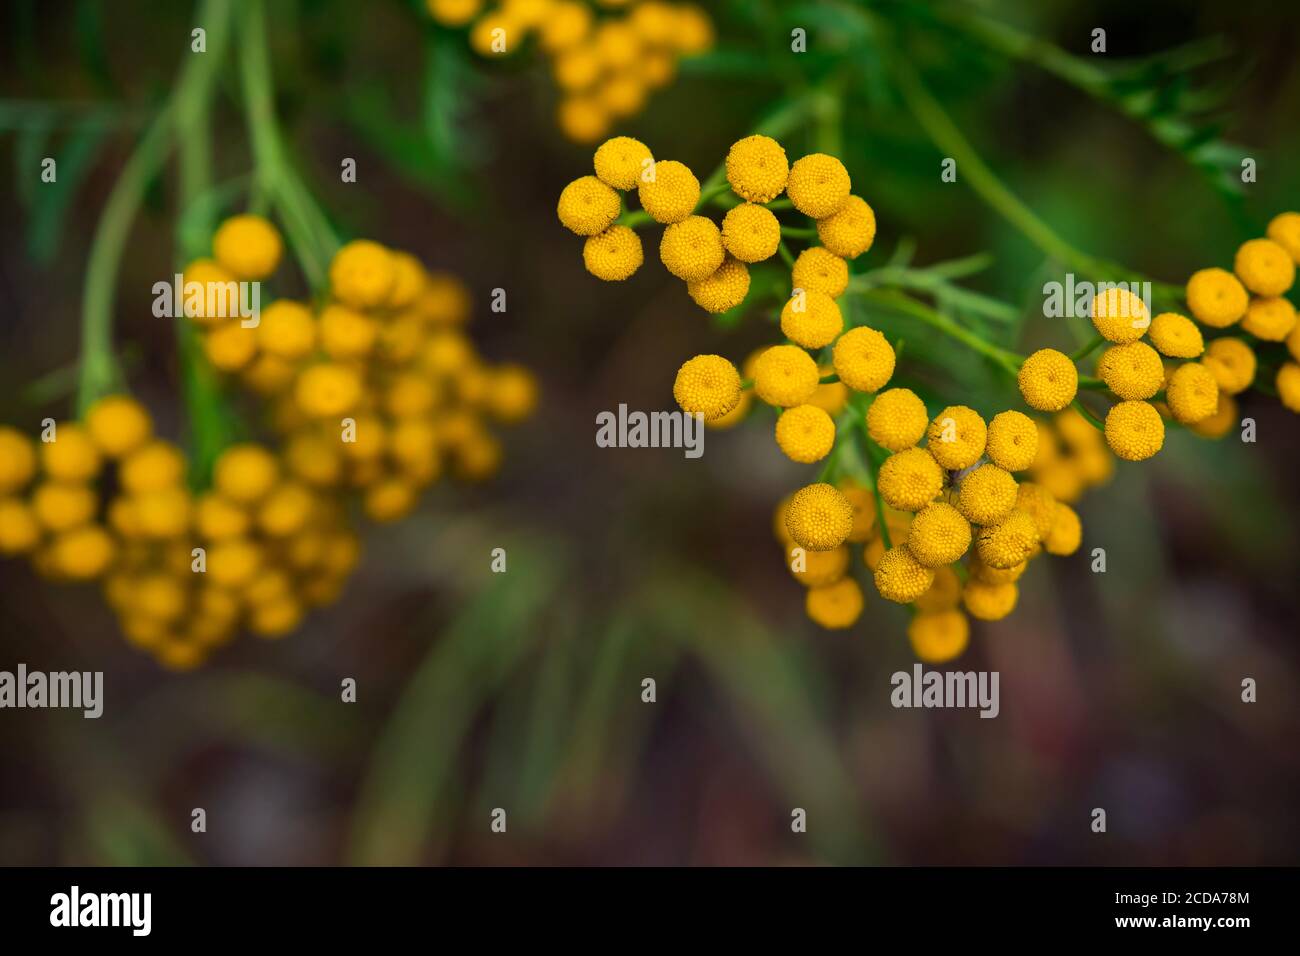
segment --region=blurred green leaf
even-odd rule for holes
[[[89,172],[105,138],[106,129],[99,127],[84,127],[70,131],[57,160],[57,177],[54,183],[41,182],[30,205],[28,228],[28,247],[33,260],[41,264],[50,262],[57,251],[64,222],[79,187]]]
[[[349,857],[355,864],[415,864],[428,853],[437,856],[448,831],[439,818],[439,809],[455,768],[455,761],[473,720],[543,633],[538,620],[563,572],[555,558],[517,543],[511,550],[512,573],[495,575],[470,606],[448,627],[413,674],[374,749],[371,765],[361,788],[353,823]]]

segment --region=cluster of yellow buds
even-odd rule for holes
[[[0,556],[27,555],[41,574],[64,581],[99,581],[128,641],[172,669],[191,669],[244,628],[268,639],[294,631],[310,608],[334,602],[359,559],[360,544],[347,508],[350,491],[360,493],[363,512],[377,522],[404,517],[444,470],[469,481],[488,477],[500,463],[500,445],[483,422],[519,422],[536,406],[536,383],[521,367],[483,364],[462,329],[469,315],[469,293],[455,277],[429,273],[412,257],[363,240],[342,247],[331,262],[329,295],[320,309],[284,298],[251,313],[240,307],[239,282],[259,282],[274,273],[283,252],[279,233],[258,216],[236,216],[221,225],[214,237],[212,258],[195,261],[184,270],[185,314],[200,330],[204,352],[214,367],[262,395],[277,442],[231,444],[214,460],[211,477],[195,474],[181,448],[158,436],[148,411],[129,395],[110,395],[92,403],[81,422],[45,423],[39,441],[14,428],[0,428]]]
[[[427,0],[428,11],[437,23],[452,28],[469,27],[469,45],[483,57],[505,57],[521,49],[535,36],[538,47],[551,61],[554,80],[561,93],[557,116],[561,131],[575,142],[590,143],[605,135],[612,125],[641,111],[650,93],[672,82],[679,58],[706,52],[714,43],[713,23],[703,9],[695,4],[645,0],[602,0],[593,6],[579,0],[502,0],[499,4],[482,0]]]
[[[235,376],[271,403],[273,425],[285,439],[284,456],[289,473],[317,488],[348,487],[362,490],[365,512],[376,521],[397,520],[415,507],[420,490],[438,478],[444,467],[463,480],[487,478],[499,464],[500,447],[484,420],[514,423],[530,414],[537,399],[533,375],[517,365],[490,366],[481,360],[463,329],[471,311],[468,292],[454,275],[427,272],[415,257],[368,240],[355,240],[342,247],[329,265],[330,298],[317,310],[309,303],[280,298],[263,309],[256,324],[229,314],[191,316],[203,331],[204,350],[217,369]],[[257,217],[240,216],[223,223],[214,238],[214,258],[194,261],[185,269],[185,282],[203,281],[213,288],[233,280],[263,279],[274,270],[279,239],[270,223]],[[225,251],[229,248],[267,250],[253,268]]]
[[[806,587],[807,615],[826,628],[846,628],[858,621],[865,603],[849,546],[857,546],[880,597],[913,607],[909,634],[916,656],[932,663],[952,659],[968,646],[971,617],[992,622],[1008,615],[1018,603],[1018,581],[1032,559],[1044,553],[1068,556],[1082,545],[1083,526],[1073,506],[1087,489],[1108,481],[1120,459],[1139,462],[1161,450],[1167,418],[1203,437],[1222,437],[1236,421],[1235,395],[1252,384],[1256,354],[1243,336],[1205,339],[1195,321],[1172,311],[1152,317],[1145,301],[1122,284],[1103,284],[1089,306],[1096,340],[1073,356],[1047,348],[1025,356],[985,341],[913,299],[911,313],[976,350],[1013,378],[1026,405],[1038,418],[1007,408],[987,418],[966,405],[951,405],[934,414],[912,389],[888,386],[895,373],[897,350],[876,327],[847,323],[839,299],[854,292],[849,262],[873,245],[875,216],[836,157],[815,153],[790,164],[779,142],[757,134],[734,143],[722,168],[703,185],[681,162],[655,160],[646,144],[623,136],[607,141],[594,154],[595,173],[567,185],[556,208],[561,224],[585,238],[586,269],[601,280],[626,280],[645,258],[635,228],[651,221],[665,224],[659,258],[701,308],[716,314],[739,306],[750,290],[748,266],[780,254],[791,269],[791,295],[779,309],[784,341],[757,351],[739,369],[722,355],[698,355],[681,365],[672,388],[679,407],[720,428],[746,419],[755,400],[776,409],[775,442],[789,459],[804,464],[824,462],[819,478],[780,504],[775,529],[795,578]],[[1287,299],[1300,242],[1300,215],[1288,212],[1272,220],[1267,237],[1243,244],[1232,273],[1203,269],[1186,287],[1189,310],[1201,324],[1221,330],[1237,323],[1256,343],[1285,343],[1292,360],[1279,364],[1276,391],[1288,408],[1300,406],[1300,340],[1294,308]],[[789,207],[814,220],[814,228],[787,226],[774,213]],[[1080,397],[1081,389],[1110,403],[1103,420]],[[699,212],[710,204],[729,208],[721,227]],[[1081,375],[1078,364],[1103,345],[1092,376]],[[637,191],[641,211],[625,211],[620,191]],[[785,238],[816,238],[795,258]]]

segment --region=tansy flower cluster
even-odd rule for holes
[[[470,46],[483,57],[508,57],[534,40],[538,48],[549,58],[553,77],[561,95],[556,118],[563,133],[576,142],[591,143],[606,135],[612,125],[641,111],[649,95],[674,80],[678,58],[706,52],[713,44],[714,32],[711,18],[698,5],[657,0],[604,0],[593,5],[577,0],[503,0],[497,3],[480,0],[427,0],[428,11],[437,23],[452,28],[467,27]]]
[[[194,474],[182,449],[156,434],[153,420],[140,403],[125,394],[110,395],[92,404],[81,421],[57,423],[35,440],[17,429],[0,427],[0,556],[26,555],[39,572],[58,581],[98,581],[129,642],[175,670],[194,667],[244,628],[263,637],[278,637],[295,630],[309,609],[335,601],[359,559],[360,547],[350,512],[350,491],[359,492],[363,512],[375,521],[394,521],[413,509],[419,493],[445,470],[465,479],[485,478],[497,466],[501,451],[483,421],[515,422],[529,414],[537,398],[532,375],[515,366],[484,366],[461,330],[469,311],[468,293],[454,277],[427,273],[413,257],[362,240],[342,247],[330,266],[330,295],[322,308],[280,299],[265,307],[257,324],[246,328],[230,306],[206,308],[217,300],[187,300],[188,318],[202,330],[204,352],[215,367],[258,393],[279,441],[273,444],[244,441],[226,447],[215,461],[210,478]],[[276,270],[282,249],[278,231],[260,217],[238,216],[224,222],[214,236],[213,256],[185,269],[186,282],[261,281]]]
[[[128,641],[171,669],[191,669],[235,636],[241,626],[263,637],[279,637],[296,628],[308,608],[333,602],[356,563],[361,548],[340,500],[288,479],[278,458],[267,448],[253,443],[231,446],[217,462],[211,489],[196,493],[187,481],[188,461],[178,446],[155,435],[153,419],[135,399],[114,394],[93,404],[82,422],[59,422],[38,443],[12,427],[0,430],[0,555],[27,555],[38,572],[55,581],[98,581]]]
[[[1209,415],[1195,420],[1208,433],[1222,433],[1237,423],[1235,397],[1252,386],[1262,374],[1270,374],[1278,398],[1287,409],[1300,415],[1300,333],[1295,304],[1286,296],[1293,291],[1300,254],[1300,212],[1282,212],[1267,225],[1266,236],[1244,242],[1235,253],[1232,271],[1212,266],[1195,272],[1186,283],[1188,311],[1204,331],[1185,319],[1179,324],[1188,358],[1197,358],[1217,386],[1218,402]],[[1203,375],[1179,383],[1176,395],[1172,376],[1165,382],[1170,409],[1177,415],[1176,399],[1184,409],[1194,404],[1199,410],[1209,404]]]
[[[284,458],[290,474],[316,487],[360,489],[366,514],[377,522],[400,519],[416,505],[419,493],[447,470],[464,481],[486,478],[497,469],[501,448],[485,422],[514,423],[526,417],[534,407],[537,391],[531,373],[516,365],[489,366],[481,360],[463,329],[471,311],[468,292],[454,275],[427,272],[415,257],[368,240],[355,240],[340,248],[329,267],[329,297],[318,309],[309,303],[279,298],[265,307],[255,328],[236,317],[191,315],[203,333],[204,351],[215,368],[234,377],[270,403],[272,424],[284,439]],[[240,216],[223,223],[214,238],[214,259],[194,262],[185,269],[185,281],[265,278],[276,264],[270,254],[262,256],[256,272],[226,252],[224,240],[233,227],[244,229],[256,217]],[[275,230],[266,220],[256,220],[270,250]]]
[[[682,281],[694,302],[710,313],[723,313],[741,304],[750,289],[749,267],[772,258],[782,249],[783,226],[774,210],[791,208],[810,219],[820,242],[790,260],[792,293],[781,314],[782,331],[796,344],[815,350],[831,343],[840,335],[844,323],[836,299],[846,291],[849,274],[847,262],[869,249],[875,236],[874,212],[862,198],[852,194],[849,174],[839,159],[817,152],[790,162],[782,145],[770,136],[753,135],[733,143],[718,174],[703,185],[689,167],[675,160],[656,160],[644,142],[621,136],[602,143],[593,156],[594,173],[566,185],[557,204],[557,217],[566,228],[585,239],[582,256],[588,272],[605,281],[621,281],[633,275],[645,260],[641,239],[633,227],[653,222],[665,225],[659,244],[659,258],[667,270]],[[709,203],[730,206],[719,223],[701,212]],[[641,211],[625,212],[622,195],[635,190]],[[860,335],[845,347],[847,354],[867,340]]]
[[[740,306],[749,291],[749,267],[779,254],[790,269],[790,296],[778,305],[783,342],[756,351],[738,368],[724,355],[697,355],[680,366],[672,390],[678,406],[716,428],[738,424],[758,402],[775,410],[774,440],[788,459],[822,466],[818,479],[789,496],[777,509],[774,528],[791,572],[806,589],[805,612],[823,628],[844,629],[857,622],[866,603],[858,568],[868,571],[879,596],[913,609],[909,635],[916,656],[935,664],[958,656],[969,643],[970,619],[998,621],[1016,608],[1020,577],[1041,554],[1067,556],[1081,548],[1083,528],[1074,506],[1086,490],[1108,481],[1118,459],[1141,462],[1163,448],[1167,419],[1207,438],[1222,436],[1236,419],[1233,397],[1255,377],[1256,356],[1244,337],[1206,338],[1194,320],[1173,311],[1151,315],[1145,302],[1122,284],[1101,285],[1090,306],[1094,342],[1072,355],[1047,347],[1027,356],[983,341],[918,302],[929,325],[972,347],[1013,380],[1028,410],[1002,409],[988,418],[963,403],[935,410],[908,387],[891,387],[899,353],[882,332],[842,309],[843,296],[855,294],[851,262],[872,246],[876,226],[873,210],[853,192],[850,174],[836,157],[815,153],[790,163],[782,145],[766,135],[742,138],[703,185],[684,163],[656,159],[644,143],[622,136],[603,143],[593,157],[594,172],[565,186],[556,209],[562,225],[584,238],[587,271],[604,280],[625,280],[639,269],[645,256],[636,226],[663,223],[658,257],[700,307],[714,314]],[[1216,269],[1197,274],[1186,288],[1189,310],[1199,323],[1223,329],[1238,322],[1254,341],[1284,342],[1297,358],[1296,314],[1286,298],[1300,245],[1300,215],[1277,216],[1264,239],[1242,245],[1233,275]],[[1289,360],[1276,373],[1278,394],[1293,408],[1300,367]],[[782,224],[776,213],[789,207],[814,221],[812,228]],[[713,205],[728,209],[720,225],[701,213]],[[641,210],[625,210],[623,195],[636,190]],[[1079,365],[1097,350],[1093,375],[1080,375]],[[786,241],[817,238],[795,256]],[[1104,417],[1089,405],[1107,401]]]

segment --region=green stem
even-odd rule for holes
[[[904,293],[894,290],[868,290],[854,293],[865,299],[919,320],[988,358],[1013,378],[1017,376],[1023,356],[985,341],[973,332],[959,325],[948,317]]]
[[[635,229],[641,225],[653,223],[653,217],[643,210],[626,210],[616,219],[616,224],[625,226]]]
[[[1106,340],[1101,335],[1095,335],[1089,342],[1074,353],[1070,357],[1076,364],[1091,355],[1095,350],[1104,344]]]
[[[781,236],[788,236],[793,238],[812,239],[818,238],[818,231],[814,228],[810,228],[794,227],[782,225],[780,229]]]
[[[271,199],[281,216],[291,243],[311,287],[319,293],[327,285],[327,264],[339,245],[325,219],[287,160],[275,115],[266,31],[265,9],[262,0],[242,0],[240,67],[249,132],[252,141],[259,187]]]
[[[899,89],[914,117],[937,147],[955,161],[959,176],[972,187],[984,202],[1001,215],[1046,255],[1095,280],[1126,274],[1152,283],[1153,291],[1165,298],[1176,301],[1182,294],[1181,287],[1156,281],[1118,264],[1095,257],[1080,250],[1060,236],[1009,189],[983,160],[948,114],[925,86],[907,58],[901,55],[890,58]]]
[[[1105,427],[1101,420],[1096,417],[1085,405],[1076,398],[1070,404],[1091,424],[1100,431],[1104,433]]]
[[[789,268],[793,269],[795,264],[795,258],[783,239],[779,243],[778,250],[783,260]]]
[[[210,82],[217,53],[211,50],[205,54],[189,53],[173,94],[154,118],[122,170],[109,195],[91,243],[87,262],[82,305],[80,374],[78,379],[77,412],[81,416],[96,399],[123,385],[121,371],[113,349],[112,328],[118,270],[129,239],[130,230],[148,186],[170,154],[177,125],[196,90]],[[221,44],[230,0],[207,0],[199,7],[198,18],[209,32],[209,45],[213,45],[212,31],[217,30],[216,44]]]
[[[183,264],[205,253],[207,240],[215,230],[216,208],[202,199],[211,191],[212,176],[211,107],[217,65],[221,63],[229,35],[230,0],[215,0],[202,21],[206,25],[208,48],[203,68],[195,70],[192,81],[178,89],[177,119],[180,177],[180,208],[197,219],[191,240],[179,235],[178,256]],[[178,350],[189,429],[191,460],[190,479],[196,490],[206,487],[213,463],[230,438],[226,408],[215,373],[202,356],[199,335],[189,320],[182,315],[176,317]],[[196,247],[202,236],[205,247]]]
[[[877,523],[884,543],[887,550],[893,547],[891,538],[887,524],[883,500],[878,489],[878,472],[874,458],[869,448],[865,448],[866,467],[871,480],[872,491],[875,502],[877,517]]]

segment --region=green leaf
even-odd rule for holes
[[[39,184],[30,208],[30,219],[28,225],[28,247],[33,260],[41,264],[49,263],[56,253],[64,222],[78,188],[90,170],[105,138],[106,129],[101,127],[81,127],[71,132],[57,159],[57,174],[55,182]]]
[[[439,853],[449,831],[439,813],[451,787],[456,758],[475,717],[542,635],[539,619],[563,573],[559,562],[536,546],[515,545],[511,552],[512,573],[495,576],[472,604],[453,622],[413,674],[377,742],[355,811],[348,857],[356,864],[409,865]]]

